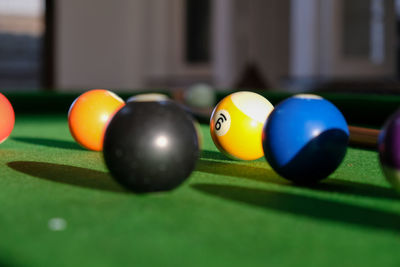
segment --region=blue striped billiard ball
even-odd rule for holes
[[[279,103],[271,113],[264,126],[262,140],[264,153],[267,160],[275,171],[285,178],[299,184],[310,184],[325,178],[331,174],[339,166],[343,159],[347,149],[349,138],[349,133],[348,126],[344,117],[340,111],[329,101],[318,96],[309,94],[300,94],[289,98]]]

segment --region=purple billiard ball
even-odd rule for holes
[[[399,110],[389,118],[386,122],[379,136],[378,143],[379,156],[382,170],[386,178],[389,182],[396,190],[400,192],[400,110]]]

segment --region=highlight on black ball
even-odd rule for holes
[[[135,192],[140,193],[162,191],[167,191],[175,188],[187,179],[194,169],[199,155],[199,141],[195,126],[191,116],[172,100],[163,101],[137,101],[129,102],[114,115],[107,128],[104,139],[104,147],[103,152],[105,163],[114,179],[123,186]]]

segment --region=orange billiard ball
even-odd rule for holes
[[[82,146],[90,150],[98,151],[102,151],[103,145],[104,134],[108,123],[112,117],[125,103],[122,99],[113,92],[103,89],[94,89],[84,93],[74,100],[70,108],[68,114],[68,123],[71,134],[76,141]]]
[[[15,121],[15,115],[14,110],[10,102],[4,95],[0,93],[0,143],[4,142],[9,136],[11,133],[14,127]]]

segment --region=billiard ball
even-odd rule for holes
[[[228,95],[217,104],[212,113],[210,121],[210,131],[212,139],[219,150],[227,156],[234,159],[249,160],[254,160],[260,158],[264,155],[261,141],[263,126],[265,121],[270,113],[273,109],[273,105],[266,99],[257,93],[245,91],[241,91]]]
[[[164,101],[137,101],[129,102],[113,116],[105,133],[103,154],[105,163],[114,179],[125,187],[137,193],[141,193],[172,190],[187,179],[195,167],[199,154],[199,146],[197,133],[190,115],[172,100]]]
[[[400,191],[400,110],[399,110],[391,116],[385,123],[379,135],[378,140],[378,146],[379,156],[381,168],[388,182],[398,191]]]
[[[189,106],[191,107],[198,108],[209,108],[214,106],[216,101],[216,96],[214,88],[213,88],[209,85],[205,83],[196,83],[198,84],[194,84],[186,89],[183,94],[184,103]]]
[[[15,121],[15,115],[14,110],[10,102],[4,95],[0,93],[0,114],[1,118],[0,123],[0,143],[4,142],[9,136],[11,133],[14,127]]]
[[[129,102],[139,101],[143,102],[160,101],[166,101],[171,100],[167,95],[160,93],[146,93],[142,94],[134,95],[126,100],[127,104]],[[196,131],[198,135],[200,149],[202,148],[203,142],[203,136],[200,125],[197,120],[192,117],[193,118],[193,122],[195,126]],[[182,108],[192,116],[193,115],[193,111],[189,108],[183,105],[180,105],[178,102],[174,102],[182,107],[180,108]]]
[[[68,123],[71,135],[82,147],[95,151],[101,151],[103,146],[103,139],[106,126],[110,119],[125,103],[119,96],[110,91],[102,89],[94,89],[86,92],[77,97],[70,107],[68,114]]]
[[[309,94],[300,94],[289,98],[279,103],[271,113],[264,126],[262,139],[265,156],[272,168],[279,174],[285,178],[299,184],[311,184],[325,178],[329,175],[339,166],[345,155],[347,149],[349,138],[349,130],[345,119],[341,112],[329,101],[318,96]]]
[[[145,94],[141,94],[135,95],[127,99],[126,102],[139,101],[161,101],[168,100],[169,98],[167,95],[159,93],[143,93]]]

